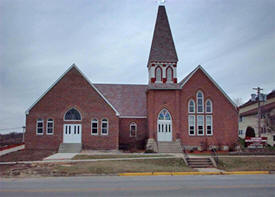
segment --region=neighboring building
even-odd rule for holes
[[[145,147],[150,150],[158,151],[162,142],[176,142],[188,149],[215,146],[219,146],[226,150],[236,142],[238,137],[238,109],[226,94],[201,66],[197,67],[182,80],[178,83],[177,72],[177,64],[178,60],[168,20],[164,6],[159,6],[150,54],[147,66],[148,70],[149,81],[147,85],[93,84],[74,64],[26,111],[26,149],[53,149],[57,150],[61,143],[81,143],[83,149],[117,149],[121,147],[134,147],[141,148]]]
[[[274,146],[275,144],[275,90],[272,91],[272,92],[267,95],[267,99],[265,102],[261,102],[260,107],[261,105],[261,119],[260,123],[261,125],[261,129],[259,133],[258,128],[258,99],[257,97],[255,101],[250,100],[244,104],[239,107],[239,137],[244,138],[248,135],[253,134],[253,132],[256,137],[260,136],[259,135],[263,137],[267,137],[268,139],[267,143],[272,146]]]

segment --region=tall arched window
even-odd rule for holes
[[[162,78],[162,71],[160,67],[157,67],[156,70],[156,80],[157,82],[161,82]]]
[[[53,134],[54,130],[54,123],[53,118],[52,120],[51,118],[47,120],[47,130],[46,131],[48,132],[45,132],[49,135]]]
[[[173,72],[171,67],[168,67],[167,70],[166,74],[167,76],[167,82],[172,82],[173,77],[172,76]]]
[[[106,119],[102,119],[101,124],[101,135],[108,135],[108,120]]]
[[[199,113],[203,113],[204,111],[204,102],[203,99],[204,101],[203,94],[201,91],[198,91],[197,94],[197,112]]]
[[[205,107],[206,109],[205,108],[206,113],[212,113],[212,109],[213,111],[212,106],[212,101],[209,99],[208,98],[205,105],[207,106]]]
[[[64,119],[67,120],[72,121],[77,120],[81,120],[81,116],[80,113],[75,109],[74,108],[70,109],[70,110],[66,112]]]
[[[43,135],[43,119],[39,118],[38,120],[37,118],[36,130],[36,134],[39,135]]]
[[[91,123],[91,128],[92,126],[91,131],[91,135],[98,135],[98,120],[97,119],[93,119]]]
[[[189,99],[188,106],[188,112],[191,113],[195,113],[195,102],[192,98],[190,101]]]

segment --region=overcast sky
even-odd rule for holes
[[[0,0],[0,133],[4,132],[3,128],[15,128],[25,126],[25,112],[55,81],[70,66],[74,63],[95,83],[123,83],[144,84],[148,83],[147,64],[157,11],[157,3],[153,0],[45,0]],[[261,86],[266,94],[275,88],[275,11],[275,0],[166,0],[166,8],[179,60],[178,65],[178,80],[182,79],[198,65],[202,65],[232,99],[242,98],[243,102],[249,99],[253,87]],[[9,131],[20,131],[23,129],[14,129]]]

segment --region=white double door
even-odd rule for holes
[[[81,143],[81,124],[64,124],[63,139],[63,143]]]
[[[158,137],[158,141],[172,141],[172,121],[170,120],[158,120],[157,130],[158,132],[157,131]]]

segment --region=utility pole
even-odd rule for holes
[[[261,137],[261,130],[260,132],[261,128],[261,112],[260,101],[261,103],[260,98],[260,91],[263,90],[262,88],[258,87],[256,88],[254,88],[252,89],[257,91],[258,103],[258,137]]]
[[[22,125],[23,133],[22,141],[24,144],[25,140],[25,128],[27,127],[23,126]]]

